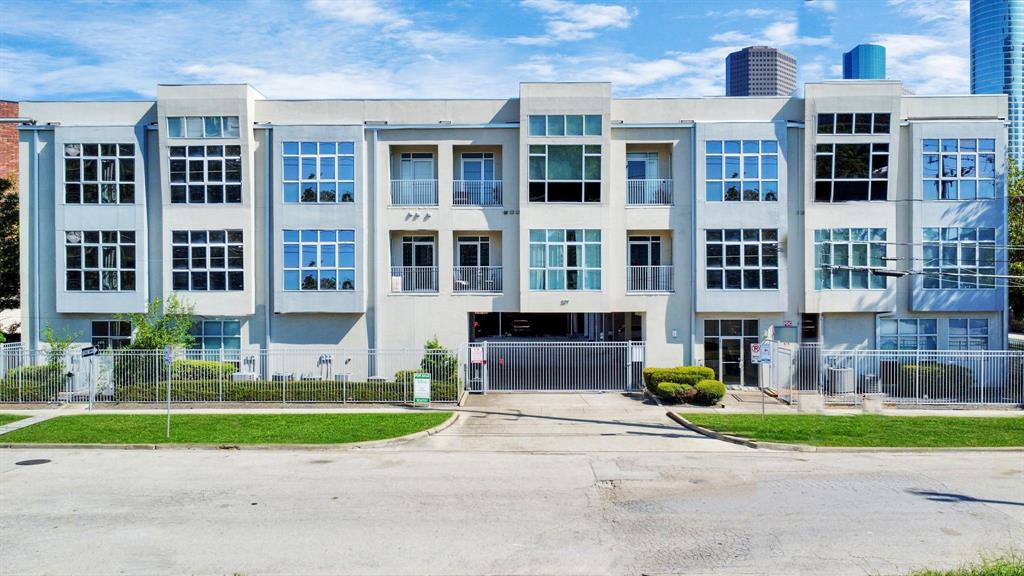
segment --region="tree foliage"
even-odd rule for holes
[[[131,321],[134,333],[128,348],[136,350],[159,350],[169,345],[177,347],[187,347],[193,345],[194,339],[190,332],[193,322],[193,306],[178,299],[174,293],[164,301],[156,297],[148,303],[146,312],[123,315],[119,319]]]
[[[19,231],[18,227],[19,221],[18,193],[14,181],[7,179],[0,179],[0,310],[17,308],[19,304]]]
[[[1010,157],[1007,174],[1008,222],[1007,244],[1011,246],[1024,246],[1024,167],[1017,163],[1016,158]],[[1010,323],[1015,331],[1024,330],[1024,250],[1016,249],[1011,249],[1006,251],[1009,261],[1009,275],[1014,278],[1009,279]]]
[[[81,334],[80,332],[73,332],[65,328],[59,335],[48,322],[42,330],[42,336],[47,344],[47,354],[48,364],[52,366],[59,366],[63,369],[67,352],[71,345]]]

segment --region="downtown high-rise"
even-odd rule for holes
[[[1009,123],[1008,152],[1020,161],[1024,160],[1024,0],[971,0],[970,11],[970,44],[971,94],[993,94],[1002,93],[1008,95],[1008,117]]]

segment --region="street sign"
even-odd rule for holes
[[[750,359],[753,364],[759,364],[761,361],[761,344],[757,343],[752,343],[750,346]]]
[[[98,353],[98,348],[94,347],[86,347],[81,350],[81,356],[84,358],[93,356]]]
[[[431,375],[428,373],[416,373],[414,376],[414,403],[419,404],[429,404],[431,400]]]
[[[762,342],[760,345],[760,364],[768,364],[768,365],[772,364],[772,344],[769,342]]]
[[[474,346],[470,348],[470,360],[472,364],[480,364],[484,363],[484,358],[483,351],[482,347],[478,346]]]

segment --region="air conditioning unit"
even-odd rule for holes
[[[257,374],[253,373],[248,373],[239,372],[232,374],[232,382],[253,382],[257,380]]]
[[[279,372],[272,375],[272,381],[277,382],[291,382],[294,378],[294,374],[292,373]]]
[[[350,381],[351,373],[335,373],[334,376],[334,381],[337,382],[347,383]]]
[[[304,381],[309,381],[322,380],[321,374],[317,373],[300,373],[299,380]]]

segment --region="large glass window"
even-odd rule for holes
[[[225,351],[235,351],[240,350],[240,320],[218,320],[201,320],[193,322],[189,333],[194,337],[193,348],[202,350]]]
[[[285,202],[321,203],[354,202],[354,185],[355,159],[353,142],[303,142],[285,141],[283,145],[283,185]]]
[[[981,288],[986,289],[995,288],[995,265],[996,261],[995,228],[926,227],[922,232],[923,240],[924,272],[923,287],[927,289],[944,289],[948,288],[971,289]]]
[[[601,202],[601,145],[529,145],[529,190],[531,202]]]
[[[135,144],[99,143],[86,144],[78,143],[69,143],[64,145],[64,170],[65,204],[130,204],[135,202]]]
[[[602,115],[597,115],[551,114],[547,115],[529,115],[529,136],[600,136],[602,131]]]
[[[131,322],[127,321],[111,320],[99,320],[91,322],[91,344],[100,349],[118,349],[126,347],[131,342],[132,330]]]
[[[530,233],[530,250],[529,261],[531,290],[601,290],[601,231],[597,229],[532,229]]]
[[[167,117],[168,138],[240,138],[239,116],[198,116],[176,117]]]
[[[881,318],[878,322],[878,344],[880,349],[889,351],[902,350],[937,350],[937,320],[933,318],[919,318],[911,319]]]
[[[714,290],[776,290],[779,286],[779,246],[777,229],[707,229],[705,247],[706,255],[706,288]]]
[[[172,203],[206,204],[241,203],[241,151],[239,145],[212,145],[210,146],[171,146],[169,152],[169,176]]]
[[[284,290],[355,290],[355,234],[354,230],[283,230]]]
[[[890,130],[890,113],[820,113],[817,118],[817,134],[888,134]]]
[[[885,289],[887,285],[887,277],[872,273],[872,269],[886,267],[887,259],[886,228],[840,228],[836,229],[815,229],[815,290],[854,289]]]
[[[134,291],[136,287],[136,235],[134,231],[66,231],[65,236],[65,252],[66,290],[71,291]]]
[[[757,386],[759,382],[759,371],[753,363],[749,352],[751,345],[759,342],[760,334],[757,320],[747,320],[735,319],[721,320],[713,319],[704,321],[704,365],[713,369],[719,380],[730,386],[744,385],[749,386]]]
[[[857,143],[855,144],[817,144],[816,157],[815,202],[881,201],[887,199],[887,189],[889,154],[889,143]]]
[[[995,198],[995,139],[923,139],[922,144],[922,162],[923,196],[924,200],[970,200]]]
[[[191,231],[172,231],[172,290],[189,291],[240,291],[244,289],[244,261],[243,232],[239,230],[191,230]]]
[[[714,140],[705,142],[706,180],[706,200],[710,202],[725,201],[778,201],[778,143],[774,140],[730,140],[724,141]]]
[[[988,349],[989,324],[988,319],[980,318],[954,318],[948,320],[948,348],[955,350],[984,350]]]

